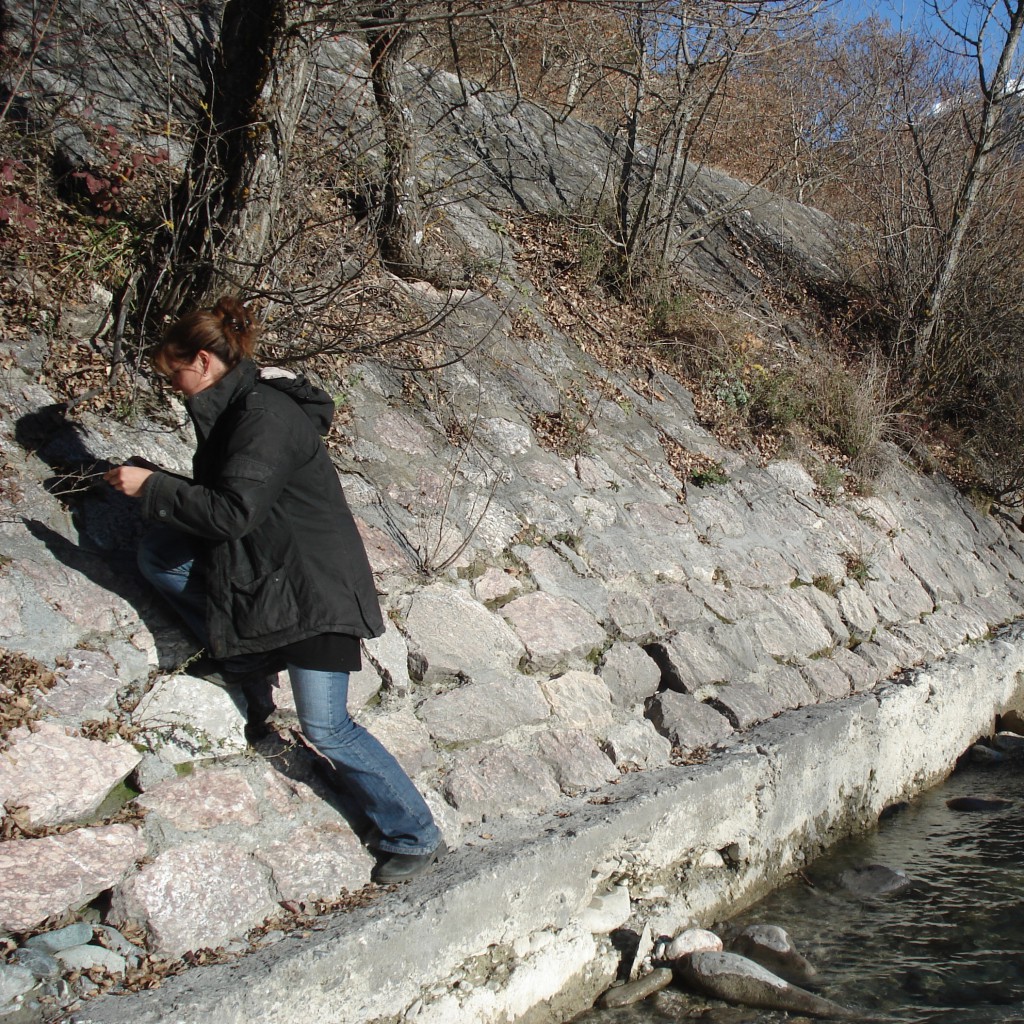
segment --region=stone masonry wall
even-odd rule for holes
[[[469,355],[424,380],[369,359],[347,368],[346,416],[330,447],[367,545],[390,628],[365,646],[365,668],[352,679],[350,710],[390,747],[426,795],[453,850],[475,851],[512,829],[528,835],[535,822],[591,820],[622,788],[678,779],[681,764],[710,757],[721,772],[752,730],[783,713],[863,696],[908,667],[939,662],[1024,612],[1024,535],[1015,519],[980,512],[940,477],[919,476],[892,449],[872,497],[822,490],[796,460],[759,461],[724,447],[698,423],[690,393],[667,374],[629,375],[604,368],[518,268],[516,247],[496,226],[515,207],[546,211],[585,198],[599,180],[598,133],[582,124],[553,125],[537,109],[485,95],[450,113],[471,138],[489,137],[503,169],[446,206],[446,229],[468,250],[502,263],[492,291],[440,294],[427,285],[395,285],[426,313],[448,311],[444,340]],[[209,946],[245,953],[269,918],[315,909],[367,884],[371,863],[311,754],[288,727],[288,680],[280,679],[280,733],[254,751],[245,744],[240,697],[188,674],[194,646],[136,576],[132,555],[140,527],[133,507],[90,475],[133,454],[187,472],[191,447],[181,407],[171,410],[179,423],[123,422],[62,410],[39,376],[50,330],[90,338],[104,310],[102,290],[90,308],[65,309],[39,289],[33,296],[51,315],[30,338],[0,337],[0,448],[6,467],[0,495],[0,646],[54,672],[54,686],[32,692],[39,717],[9,733],[0,752],[0,796],[6,837],[0,844],[0,932],[19,936],[82,913],[143,935],[151,951],[171,957]],[[828,225],[820,214],[750,191],[742,210],[695,255],[697,277],[757,302],[756,245],[826,276]],[[682,448],[720,463],[728,479],[698,487],[672,468]],[[450,131],[432,154],[440,177],[466,156]],[[694,185],[694,202],[738,185],[708,171]],[[559,455],[538,426],[555,418],[573,424]],[[439,74],[432,100],[440,110],[453,83]],[[747,777],[737,768],[731,800],[744,801]]]
[[[687,395],[666,379],[651,402],[618,383],[629,404],[604,403],[585,454],[565,459],[544,449],[507,394],[491,385],[479,416],[480,441],[461,463],[435,420],[395,401],[388,370],[367,363],[353,421],[338,446],[338,461],[375,565],[390,629],[366,647],[365,668],[353,680],[351,710],[392,748],[428,797],[453,849],[488,835],[498,821],[588,806],[625,772],[658,772],[704,751],[726,748],[752,726],[785,711],[864,692],[908,666],[938,660],[1021,613],[1024,544],[1015,522],[981,514],[945,482],[894,466],[876,496],[824,500],[796,462],[747,465],[693,425]],[[44,718],[11,734],[0,767],[0,801],[36,829],[80,828],[0,843],[0,927],[19,934],[107,893],[110,923],[142,925],[153,950],[167,954],[232,942],[285,905],[310,905],[366,883],[371,865],[305,750],[288,731],[266,751],[247,750],[233,697],[182,669],[193,648],[133,574],[133,509],[100,486],[62,506],[39,482],[73,457],[119,459],[132,452],[181,468],[189,447],[179,433],[94,420],[37,422],[50,401],[42,388],[8,370],[3,399],[14,413],[2,442],[25,496],[0,528],[2,645],[52,666],[58,682],[41,697]],[[661,431],[700,445],[730,469],[729,482],[697,489],[674,478],[659,440]],[[125,778],[144,820],[108,825],[97,812]],[[423,574],[424,552],[454,553],[446,570]],[[29,452],[11,438],[30,423],[39,436]]]

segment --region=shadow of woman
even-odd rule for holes
[[[91,451],[85,429],[67,417],[64,404],[54,404],[22,416],[16,423],[15,437],[22,448],[37,455],[54,473],[42,483],[70,516],[78,544],[40,519],[22,515],[21,520],[27,532],[44,545],[56,560],[131,605],[157,644],[158,663],[163,669],[186,668],[183,650],[198,648],[190,634],[145,582],[136,566],[136,550],[145,526],[138,512],[138,503],[117,492],[101,478],[115,463]],[[307,786],[320,798],[334,807],[363,842],[373,838],[373,827],[330,763],[300,740],[292,743],[273,735],[257,744],[257,749],[285,778]],[[240,688],[227,688],[232,700],[244,716],[247,707]]]
[[[136,503],[111,488],[101,477],[116,464],[91,450],[85,430],[66,416],[66,406],[60,402],[21,416],[15,423],[15,441],[49,467],[53,475],[41,480],[44,488],[71,519],[73,540],[45,521],[45,512],[35,517],[24,511],[19,517],[27,532],[46,547],[55,560],[128,603],[154,638],[159,666],[167,670],[183,663],[197,647],[184,628],[148,586],[137,569],[135,552],[144,528]]]

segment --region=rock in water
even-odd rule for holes
[[[604,1008],[614,1008],[626,1006],[640,1001],[668,986],[673,981],[673,971],[668,968],[657,968],[648,974],[634,981],[607,990],[599,1000],[599,1005]]]
[[[976,744],[971,747],[969,752],[971,761],[975,763],[984,764],[996,763],[1004,760],[1006,756],[1004,753],[982,744]]]
[[[951,810],[972,812],[996,810],[1012,806],[1013,800],[995,797],[975,797],[967,796],[952,798],[946,801],[946,806]]]
[[[839,877],[840,884],[855,895],[867,897],[888,895],[902,891],[910,887],[912,881],[902,870],[890,868],[883,865],[876,864],[844,871]]]
[[[879,815],[879,821],[886,820],[905,810],[910,806],[908,801],[900,800],[888,805],[882,809]]]
[[[816,1016],[844,1019],[857,1019],[860,1015],[837,1004],[789,983],[754,962],[734,953],[722,952],[698,952],[676,962],[674,970],[681,981],[701,993],[733,1003],[757,1008],[785,1010]]]
[[[724,948],[721,938],[714,933],[704,929],[691,928],[683,931],[668,942],[662,951],[662,959],[666,961],[673,961],[694,952],[703,951],[720,951]]]
[[[992,739],[993,746],[999,751],[1009,755],[1015,759],[1024,758],[1024,735],[1015,732],[999,731]]]
[[[799,953],[787,932],[779,926],[758,924],[747,926],[732,943],[732,951],[752,960],[795,984],[806,984],[818,973],[808,960]]]

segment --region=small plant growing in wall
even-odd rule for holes
[[[814,577],[812,581],[812,585],[829,596],[834,597],[837,593],[841,585],[839,581],[829,574],[819,574]]]
[[[720,463],[715,462],[692,471],[690,481],[694,486],[701,487],[726,484],[730,478]]]
[[[844,556],[845,560],[847,576],[862,585],[871,579],[869,563],[862,554],[854,552],[847,552]]]

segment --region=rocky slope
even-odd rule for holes
[[[453,308],[445,331],[469,355],[431,377],[430,400],[386,360],[365,358],[347,368],[347,416],[333,444],[335,461],[365,537],[389,624],[352,683],[351,710],[393,750],[424,791],[458,858],[507,836],[589,822],[627,786],[679,785],[684,763],[706,760],[724,774],[751,728],[785,713],[867,693],[909,666],[940,661],[1020,615],[1024,604],[1024,538],[1016,521],[979,512],[941,477],[922,477],[890,451],[890,467],[871,498],[821,490],[799,462],[759,460],[726,448],[697,420],[691,393],[663,370],[612,369],[589,352],[582,327],[591,311],[565,308],[521,270],[519,246],[502,226],[520,210],[544,212],[577,204],[599,189],[605,139],[584,124],[553,125],[534,108],[485,94],[448,114],[435,157],[441,168],[489,154],[469,196],[452,198],[446,228],[464,250],[501,261],[503,284],[486,293],[400,285],[421,310]],[[78,916],[110,923],[164,957],[217,946],[231,956],[271,940],[368,883],[371,860],[349,828],[333,791],[282,717],[279,735],[254,750],[244,743],[240,697],[189,675],[190,641],[134,574],[132,548],[140,527],[131,506],[89,475],[134,453],[178,471],[188,468],[189,437],[181,423],[123,422],[63,407],[39,376],[50,331],[73,329],[86,338],[104,311],[98,301],[33,332],[30,341],[1,338],[0,445],[5,466],[0,524],[0,641],[6,650],[4,705],[13,709],[0,760],[0,804],[6,808],[0,855],[0,930],[16,938]],[[726,194],[736,210],[696,253],[693,271],[704,283],[765,304],[765,276],[828,277],[830,227],[826,218],[708,172],[690,195],[694,209]],[[796,842],[807,852],[881,808],[865,796],[834,813],[835,828],[805,829]],[[719,464],[728,478],[698,486],[678,467],[681,450]],[[725,878],[750,852],[727,842],[706,869]],[[598,885],[628,878],[621,864],[570,898],[585,907]],[[455,82],[434,75],[431,93],[440,110]],[[888,788],[912,790],[943,769],[933,767]],[[386,926],[387,898],[378,908],[349,913]],[[547,424],[569,424],[568,444],[554,444]],[[728,799],[750,799],[739,767]]]

